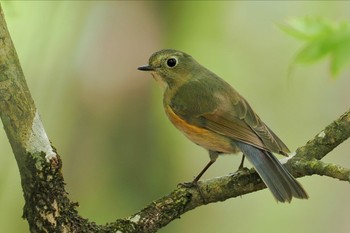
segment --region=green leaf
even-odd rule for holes
[[[332,47],[330,41],[324,40],[319,40],[308,44],[299,52],[295,58],[295,62],[298,63],[302,63],[306,64],[309,63],[313,63],[319,60],[323,57],[324,57],[331,51]]]
[[[289,20],[287,25],[279,25],[280,29],[290,35],[296,38],[304,41],[304,47],[296,55],[294,60],[291,64],[299,63],[302,64],[309,64],[314,63],[325,57],[329,56],[330,60],[330,71],[333,77],[336,77],[350,62],[350,22],[345,21],[336,23],[325,19],[305,17],[305,18]]]
[[[289,35],[301,40],[303,40],[310,41],[324,36],[332,32],[333,30],[332,24],[328,21],[327,20],[320,18],[316,18],[307,17],[303,18],[297,19],[292,19],[288,21],[287,25],[282,25],[284,24],[279,25],[279,28],[283,31]]]
[[[338,45],[333,51],[332,53],[331,68],[331,73],[335,78],[338,74],[339,76],[340,71],[350,64],[350,37],[349,40],[347,40],[339,44]]]

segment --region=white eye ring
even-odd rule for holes
[[[178,64],[178,60],[174,57],[171,57],[167,59],[166,62],[166,66],[169,68],[173,68]]]

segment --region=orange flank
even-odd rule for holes
[[[193,142],[209,150],[225,153],[235,153],[237,152],[232,145],[229,138],[222,135],[206,129],[190,124],[177,115],[171,108],[170,106],[165,107],[165,111],[168,117],[173,124],[187,137]]]

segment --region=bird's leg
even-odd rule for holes
[[[206,201],[204,197],[204,195],[202,191],[198,185],[198,182],[199,180],[202,176],[208,169],[216,160],[218,157],[219,153],[215,151],[209,151],[210,160],[209,162],[195,178],[192,182],[188,183],[182,183],[181,185],[187,188],[189,188],[196,187],[203,201],[203,203],[206,203]]]
[[[195,184],[198,183],[199,180],[202,176],[215,161],[214,159],[214,161],[210,160],[209,162],[203,169],[195,178],[191,183]]]
[[[195,178],[192,182],[194,184],[196,184],[202,176],[216,160],[218,157],[219,153],[215,151],[209,151],[210,160],[209,162],[203,169]]]
[[[247,168],[244,167],[244,164],[245,156],[243,153],[242,157],[241,162],[237,170],[238,171],[236,171],[232,173],[230,173],[230,175],[234,175],[238,173],[239,172],[246,170]]]
[[[210,160],[209,162],[195,178],[192,182],[190,182],[182,183],[183,186],[188,187],[192,187],[197,186],[199,180],[202,176],[214,162],[215,162],[218,157],[219,153],[215,151],[209,151]]]
[[[245,156],[243,153],[241,162],[238,168],[238,171],[243,169],[244,168],[244,164]]]

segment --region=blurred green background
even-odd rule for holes
[[[297,66],[291,77],[287,79],[288,65],[300,48],[301,44],[280,31],[276,25],[291,18],[307,16],[319,16],[335,20],[350,20],[350,2],[325,1],[269,2],[258,1],[210,2],[127,2],[79,1],[75,2],[55,1],[25,1],[1,2],[7,23],[20,59],[26,78],[50,139],[63,159],[63,171],[71,199],[80,203],[79,213],[83,216],[102,224],[134,213],[152,201],[168,193],[176,187],[177,183],[191,180],[208,161],[207,152],[189,141],[169,123],[162,109],[162,92],[150,75],[136,70],[138,66],[145,64],[152,53],[163,48],[175,48],[187,52],[202,64],[228,81],[248,100],[261,117],[285,142],[293,150],[302,145],[350,107],[350,73],[348,69],[335,80],[330,78],[328,59],[311,66]],[[268,189],[219,203],[211,204],[191,211],[158,232],[165,233],[192,232],[210,233],[215,232],[242,232],[249,233],[282,232],[286,233],[303,232],[313,233],[326,232],[349,233],[350,229],[348,213],[350,209],[350,184],[325,177],[314,176],[299,179],[311,197],[308,201],[295,200],[290,204],[276,204]],[[22,209],[24,205],[17,166],[4,131],[0,129],[0,220],[1,232],[29,232],[27,223],[21,219]],[[240,161],[240,156],[224,156],[204,175],[205,179],[228,174],[236,170]],[[350,143],[346,141],[323,160],[350,167],[349,157]]]

